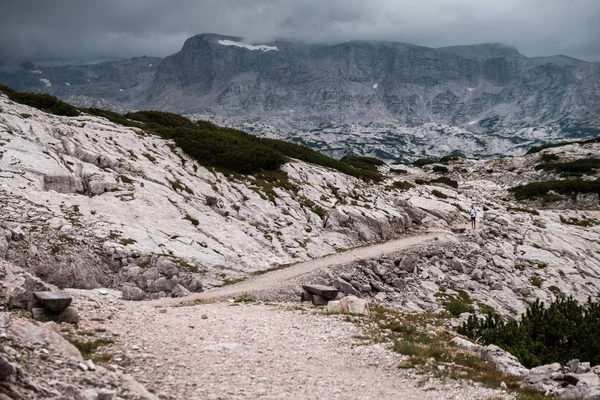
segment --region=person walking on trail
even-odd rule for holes
[[[472,229],[475,229],[476,227],[477,210],[475,206],[475,204],[472,204],[470,211],[470,213]]]

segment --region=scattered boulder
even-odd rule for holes
[[[146,295],[146,294],[143,290],[136,286],[134,286],[130,284],[126,284],[122,286],[121,290],[123,294],[123,299],[125,300],[140,301],[145,299]]]
[[[340,287],[340,289],[344,294],[356,296],[358,297],[361,293],[351,285],[351,284],[340,277],[338,277],[337,281]]]
[[[405,256],[401,261],[399,265],[400,268],[405,271],[410,273],[414,271],[418,260],[418,256],[414,254],[410,254],[410,255]]]
[[[186,288],[179,284],[177,284],[173,289],[170,296],[179,298],[180,297],[185,297],[191,294],[191,292],[186,289]]]
[[[341,312],[346,314],[361,315],[368,317],[370,314],[367,300],[359,298],[355,296],[350,295],[340,300],[340,304]]]

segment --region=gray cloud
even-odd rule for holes
[[[523,54],[530,56],[563,54],[592,61],[600,61],[600,1],[594,0],[383,0],[105,0],[0,0],[0,60],[13,60],[76,57],[128,57],[142,55],[166,56],[179,50],[186,38],[197,33],[212,32],[246,37],[250,41],[268,41],[278,38],[303,40],[313,42],[334,42],[358,39],[394,40],[434,47],[487,42],[501,42],[515,45]]]

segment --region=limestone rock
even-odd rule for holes
[[[337,301],[333,300],[334,301],[329,301],[327,305],[327,312],[330,314],[338,314],[342,313],[341,301]]]
[[[353,295],[358,297],[360,294],[360,292],[354,288],[351,284],[340,277],[338,277],[337,282],[339,283],[340,289],[343,293],[350,295]]]
[[[177,284],[173,289],[171,293],[171,296],[174,297],[185,297],[191,294],[191,292],[186,289],[186,288],[179,284]]]
[[[418,259],[417,255],[411,254],[406,256],[405,256],[400,263],[399,266],[402,270],[409,272],[413,272],[415,269]]]
[[[367,300],[358,298],[358,297],[350,295],[351,296],[344,297],[340,302],[340,306],[342,313],[346,313],[350,314],[357,315],[369,316],[370,314]]]
[[[141,289],[136,286],[131,285],[129,284],[125,284],[121,289],[121,290],[123,294],[123,299],[125,300],[129,300],[138,301],[143,300],[146,296],[145,292]]]
[[[0,355],[0,381],[6,381],[10,376],[14,374],[15,370],[15,369],[12,364],[7,361],[2,357]]]
[[[5,236],[1,230],[0,232],[0,259],[5,259],[8,251],[8,242],[5,237]]]

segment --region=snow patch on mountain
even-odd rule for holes
[[[252,45],[240,42],[237,42],[229,40],[219,40],[218,43],[225,46],[233,46],[243,48],[250,50],[259,50],[264,52],[273,51],[278,51],[278,50],[277,46],[257,45]]]
[[[41,78],[43,79],[38,79],[46,85],[46,87],[51,87],[52,85],[50,81],[48,80],[50,79]]]

